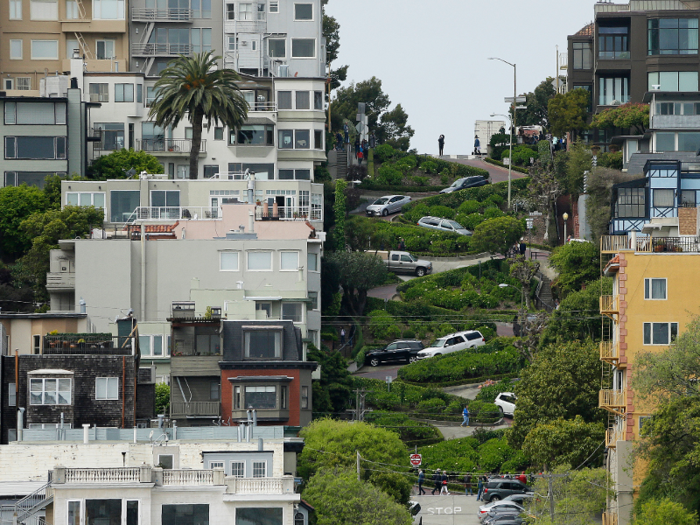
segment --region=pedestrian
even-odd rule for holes
[[[442,478],[440,473],[440,469],[437,469],[434,474],[432,478],[433,484],[434,482],[434,487],[431,493],[433,495],[435,495],[435,492],[440,490]]]
[[[405,243],[403,238],[401,237],[399,238],[398,249],[400,251],[405,251],[406,249]]]
[[[349,143],[349,128],[347,123],[345,123],[343,128],[344,132],[344,141],[345,143]]]
[[[361,167],[363,159],[364,155],[364,149],[362,145],[361,146],[360,144],[358,154],[357,152],[358,163]]]
[[[441,489],[439,495],[443,495],[444,491],[445,495],[449,495],[448,486],[448,478],[446,472],[447,471],[443,471],[441,479],[442,483]]]
[[[354,147],[355,157],[358,158],[358,153],[360,149],[360,142],[359,135],[357,135],[354,143]]]
[[[475,155],[479,155],[481,154],[480,147],[480,141],[478,135],[475,136],[474,147],[474,153]]]
[[[483,476],[478,477],[477,492],[477,497],[476,501],[481,501],[483,493],[484,487]]]
[[[424,482],[425,478],[425,477],[424,473],[422,469],[419,469],[418,477],[418,481],[419,495],[423,495],[426,493],[425,492],[422,486]]]
[[[336,136],[336,149],[340,151],[342,151],[343,147],[343,137],[341,133],[337,131]]]
[[[463,411],[463,421],[461,425],[460,426],[462,427],[467,426],[468,428],[469,424],[469,414],[468,405],[465,405],[465,407]]]
[[[522,484],[527,485],[527,477],[524,472],[520,472],[522,473],[518,475],[516,479],[522,483]]]
[[[465,490],[465,496],[469,496],[473,495],[472,490],[472,477],[470,473],[468,473],[464,476]]]
[[[345,345],[346,333],[344,329],[345,328],[341,328],[340,336],[341,338],[341,345]]]
[[[369,147],[373,149],[376,147],[376,138],[374,133],[373,131],[370,135],[369,142]]]
[[[439,148],[439,156],[443,156],[444,150],[445,136],[442,134],[441,134],[438,140]]]

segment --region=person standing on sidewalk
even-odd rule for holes
[[[346,333],[344,328],[341,328],[340,336],[341,338],[341,345],[345,345]]]
[[[424,495],[426,494],[422,486],[424,482],[425,478],[425,475],[422,469],[419,469],[418,478],[418,488],[419,490],[418,495]]]
[[[481,501],[483,493],[484,487],[483,476],[479,476],[478,480],[477,491],[477,496],[476,501]]]
[[[469,416],[468,405],[465,405],[465,407],[463,411],[463,421],[461,425],[460,426],[462,427],[467,426],[468,428],[469,424]]]
[[[468,473],[464,476],[465,490],[465,496],[469,496],[473,495],[472,488],[472,477],[470,473]]]
[[[434,474],[432,478],[433,484],[434,482],[434,487],[431,493],[434,496],[436,491],[440,490],[442,478],[440,473],[440,469],[437,469]]]
[[[449,495],[448,486],[448,478],[446,472],[447,471],[443,471],[441,479],[442,483],[442,487],[439,495],[443,495],[444,491],[445,495]]]
[[[439,156],[443,156],[444,152],[444,148],[445,138],[444,134],[441,134],[438,140],[439,148]]]

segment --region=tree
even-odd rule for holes
[[[528,310],[529,306],[530,284],[532,280],[538,272],[540,268],[540,263],[538,262],[526,259],[525,256],[518,256],[510,266],[510,275],[518,279],[523,289],[523,293],[525,300],[525,309]]]
[[[401,104],[397,104],[395,108],[382,114],[379,125],[376,130],[376,137],[379,143],[386,143],[398,150],[404,151],[408,151],[410,144],[410,140],[416,132],[407,124],[408,117]]]
[[[577,466],[585,463],[589,466],[602,466],[603,449],[600,445],[605,437],[605,426],[600,422],[587,423],[578,415],[572,420],[559,419],[555,421],[539,423],[528,433],[523,443],[523,451],[535,467],[549,469],[565,464]]]
[[[562,246],[555,248],[550,257],[550,265],[559,272],[555,283],[564,296],[572,292],[580,290],[585,283],[595,280],[600,275],[600,254],[596,244],[588,242],[570,242]]]
[[[367,291],[382,284],[386,281],[387,271],[384,261],[374,254],[361,252],[349,252],[342,250],[332,254],[327,258],[337,264],[338,273],[340,284],[343,289],[343,303],[349,315],[361,316],[365,309],[367,297]]]
[[[326,348],[318,349],[310,345],[307,356],[309,360],[318,362],[321,370],[321,380],[313,382],[314,413],[320,412],[335,415],[342,414],[349,405],[353,382],[347,368],[347,363],[340,353]]]
[[[123,179],[128,177],[127,172],[133,169],[136,177],[142,172],[146,172],[150,174],[158,174],[163,173],[163,166],[156,157],[143,151],[135,151],[132,149],[121,149],[113,152],[108,155],[102,156],[95,160],[88,168],[88,179],[95,180]]]
[[[0,308],[2,312],[34,312],[34,293],[31,287],[22,285],[23,283],[17,281],[12,271],[19,265],[12,267],[7,266],[0,262]]]
[[[641,505],[640,511],[632,525],[696,525],[698,522],[698,516],[697,512],[692,512],[688,510],[682,505],[667,498],[662,499],[651,499]]]
[[[86,180],[85,178],[75,174],[71,176],[63,176],[53,174],[55,175],[47,175],[44,182],[43,191],[47,199],[48,207],[50,209],[59,209],[61,206],[61,183],[63,180],[70,181],[75,181]],[[162,165],[158,164],[159,168],[162,169]]]
[[[49,210],[42,213],[35,213],[23,221],[20,226],[20,230],[32,240],[31,248],[21,259],[24,281],[31,285],[37,294],[37,298],[43,300],[49,299],[45,287],[46,275],[49,270],[49,262],[50,250],[58,248],[58,240],[63,239],[72,239],[84,237],[95,227],[102,227],[104,220],[104,212],[101,208],[73,206],[67,206],[59,210]]]
[[[533,126],[538,125],[547,128],[549,124],[548,117],[548,102],[555,96],[556,92],[553,84],[554,80],[550,76],[537,86],[534,91],[526,94],[525,110],[518,112],[517,119],[517,124],[524,126]]]
[[[584,193],[584,180],[586,173],[592,169],[592,155],[591,151],[586,145],[579,141],[575,141],[571,146],[567,153],[563,179],[562,184],[564,192],[572,196],[572,201],[576,201],[579,195]]]
[[[313,476],[303,492],[303,499],[315,508],[318,525],[358,524],[367,525],[411,525],[412,519],[406,507],[394,501],[379,488],[370,483],[358,481],[356,473],[349,469],[326,469]]]
[[[557,94],[548,102],[548,114],[550,126],[550,131],[557,136],[563,136],[568,132],[574,133],[584,130],[588,127],[586,123],[590,98],[590,93],[586,90],[581,88],[577,88],[565,94]]]
[[[587,422],[603,421],[603,413],[598,407],[598,393],[600,389],[600,359],[598,347],[590,340],[583,342],[569,339],[543,347],[536,355],[534,362],[521,373],[521,380],[516,387],[518,401],[511,430],[508,435],[509,444],[516,448],[520,448],[529,432],[539,423],[554,421],[561,418],[572,419],[579,415]]]
[[[161,414],[167,417],[169,416],[170,398],[170,386],[165,383],[157,383],[155,386],[155,406],[156,414]]]
[[[335,219],[335,226],[333,232],[334,246],[336,250],[344,250],[346,245],[345,224],[347,212],[345,190],[347,186],[347,182],[341,179],[336,181],[335,190],[335,201],[333,206]]]
[[[649,126],[649,113],[650,109],[649,104],[635,103],[629,102],[618,107],[605,110],[600,113],[593,116],[591,124],[591,127],[600,129],[611,128],[616,128],[629,129],[631,133],[644,134]]]
[[[356,453],[359,453],[363,461],[361,465],[361,478],[378,486],[400,503],[407,503],[412,483],[404,474],[396,471],[407,463],[408,451],[396,433],[362,422],[338,421],[326,418],[314,421],[300,432],[305,441],[304,449],[298,460],[298,472],[305,479],[309,479],[322,469],[345,468],[354,469],[357,461]]]
[[[198,159],[201,146],[202,132],[204,117],[208,130],[213,121],[217,126],[220,122],[232,129],[239,128],[246,120],[249,107],[236,83],[241,78],[234,70],[218,68],[217,63],[222,57],[213,56],[212,50],[189,57],[182,55],[169,63],[168,67],[161,72],[159,80],[155,83],[156,98],[149,113],[149,118],[154,118],[157,126],[163,127],[170,126],[175,127],[186,117],[192,126],[192,144],[190,150],[190,179],[198,179]]]
[[[529,200],[534,207],[544,215],[545,229],[543,236],[545,242],[549,242],[549,226],[554,204],[556,200],[562,193],[562,188],[553,167],[550,163],[544,163],[537,161],[534,166],[530,169]]]
[[[5,260],[10,260],[24,253],[31,247],[32,237],[20,229],[20,224],[33,213],[42,213],[48,208],[48,202],[43,190],[33,186],[22,185],[14,187],[5,187],[0,189],[0,253]]]
[[[333,131],[342,129],[344,120],[355,123],[358,107],[358,103],[362,102],[366,103],[365,112],[367,116],[369,128],[373,130],[377,128],[380,116],[387,110],[391,103],[389,97],[383,92],[381,80],[374,76],[371,79],[337,89],[334,99],[331,103],[331,121]]]
[[[505,256],[508,252],[522,236],[524,234],[525,228],[523,221],[508,216],[485,220],[475,228],[471,240],[471,246],[477,251],[501,254]]]

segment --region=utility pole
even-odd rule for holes
[[[550,517],[553,524],[554,521],[554,506],[553,483],[553,478],[551,474],[548,478],[549,499],[550,513]]]
[[[361,457],[359,451],[356,451],[357,474],[358,483],[359,482],[361,481],[361,466],[360,468]]]

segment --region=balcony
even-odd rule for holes
[[[221,373],[219,362],[224,358],[219,354],[197,355],[184,355],[179,351],[175,351],[171,357],[171,375],[174,381],[179,377],[220,377]],[[219,413],[218,407],[215,412],[217,416]]]
[[[604,389],[599,390],[599,407],[619,415],[624,414],[626,406],[626,392],[622,390]]]
[[[144,151],[157,156],[189,156],[193,143],[192,139],[171,139],[158,138],[154,139],[135,140],[137,151]],[[201,140],[200,145],[200,156],[205,156],[207,151],[206,144],[206,140]]]
[[[700,253],[700,246],[695,237],[643,237],[637,239],[637,252],[654,253]]]
[[[290,221],[299,220],[303,221],[310,220],[322,220],[322,209],[318,208],[311,209],[307,206],[291,207],[282,206],[278,207],[268,206],[267,210],[262,206],[256,206],[256,220],[275,220]]]
[[[114,336],[109,333],[65,333],[61,334],[48,334],[43,337],[43,355],[61,355],[72,354],[95,355],[133,355],[133,349],[135,345],[135,339],[131,338]]]
[[[190,44],[160,43],[148,43],[144,44],[138,43],[132,43],[131,48],[133,57],[154,57],[158,56],[169,57],[176,57],[182,55],[192,55],[194,46]]]
[[[133,212],[124,214],[124,223],[138,223],[142,221],[168,221],[173,222],[179,220],[210,220],[221,219],[222,214],[219,208],[215,208],[202,206],[187,206],[147,207],[143,206],[135,209]]]
[[[132,14],[131,16],[132,22],[184,22],[191,21],[193,17],[193,10],[189,9],[166,9],[144,8],[132,8]]]
[[[617,441],[625,441],[625,436],[623,431],[615,427],[611,427],[606,430],[606,439],[605,443],[607,448],[616,448]]]
[[[195,416],[204,417],[218,417],[220,414],[220,403],[213,401],[193,401],[188,403],[184,402],[172,402],[170,412],[171,417],[191,417]]]
[[[600,246],[601,253],[614,254],[623,251],[628,251],[633,250],[630,239],[627,235],[603,235],[601,238],[601,248]]]
[[[619,296],[606,295],[602,295],[599,300],[600,308],[600,313],[609,317],[619,314]]]
[[[619,361],[620,355],[619,348],[619,344],[615,341],[602,341],[600,344],[600,358],[601,360],[619,368],[622,366]]]
[[[47,275],[46,289],[50,291],[71,291],[75,290],[75,272],[49,272]]]

